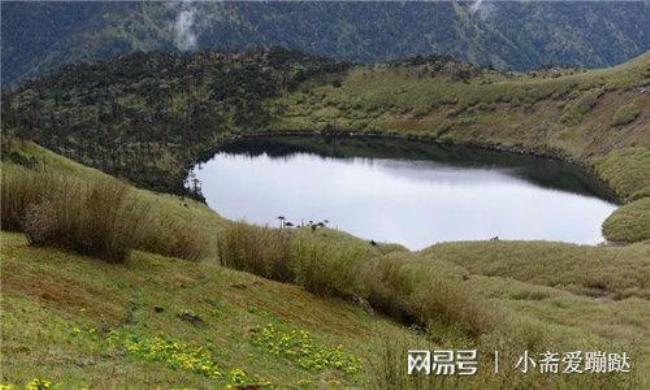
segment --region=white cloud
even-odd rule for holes
[[[177,48],[184,51],[196,49],[197,45],[197,35],[195,31],[196,8],[190,3],[183,2],[180,6],[178,15],[177,15],[173,26],[174,42]]]

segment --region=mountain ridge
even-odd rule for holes
[[[106,58],[141,50],[179,51],[196,49],[266,47],[279,46],[342,60],[365,63],[387,61],[406,56],[438,54],[451,55],[463,61],[504,70],[528,70],[551,64],[594,68],[614,65],[650,49],[650,2],[531,3],[527,2],[480,2],[391,3],[194,3],[90,3],[2,2],[2,59],[4,85],[47,72],[65,63]]]

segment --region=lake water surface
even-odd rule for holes
[[[411,142],[350,139],[327,140],[320,138],[295,137],[239,141],[225,147],[210,160],[196,167],[194,171],[202,186],[202,192],[211,208],[229,219],[242,220],[260,225],[279,226],[278,216],[284,216],[294,224],[328,220],[330,226],[369,240],[401,243],[411,249],[419,249],[442,241],[485,240],[497,236],[501,239],[546,240],[593,244],[602,241],[601,223],[617,206],[603,194],[600,186],[578,167],[556,161],[505,153]]]

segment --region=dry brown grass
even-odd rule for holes
[[[157,204],[142,196],[132,187],[108,176],[84,177],[35,171],[11,164],[4,164],[2,175],[2,228],[6,230],[24,231],[33,245],[45,245],[62,247],[113,262],[124,262],[132,249],[140,249],[163,255],[192,260],[203,258],[210,241],[202,226],[192,224],[184,219],[153,210]]]
[[[18,166],[12,166],[9,171],[5,165],[2,171],[1,199],[0,203],[1,207],[1,225],[3,230],[18,231],[22,231],[23,219],[27,209],[31,205],[37,203],[40,199],[42,191],[50,185],[46,181],[49,177],[45,176],[39,178],[29,170]]]
[[[149,223],[153,225],[149,227],[146,234],[138,248],[145,251],[188,260],[197,261],[205,257],[207,249],[209,245],[209,238],[203,226],[196,224],[190,224],[182,220],[175,218],[165,218],[159,215],[152,217]]]
[[[289,231],[254,226],[243,223],[234,223],[225,229],[218,241],[218,250],[221,263],[226,266],[276,280],[283,281],[290,281],[294,279],[294,274],[289,262],[292,256],[291,235]]]
[[[359,240],[334,240],[330,242],[306,230],[271,229],[236,223],[225,230],[219,241],[220,257],[223,265],[277,280],[295,283],[318,295],[353,298],[368,301],[373,308],[406,323],[416,322],[426,327],[434,323],[456,326],[459,331],[470,337],[476,337],[493,330],[496,312],[487,309],[486,305],[464,287],[462,277],[450,263],[442,269],[433,267],[431,263],[402,252],[393,252],[383,256],[381,252],[371,250],[369,244]]]
[[[103,179],[91,182],[86,182],[64,176],[57,176],[42,174],[35,174],[35,180],[43,180],[50,185],[41,192],[38,201],[27,206],[25,211],[23,227],[31,244],[57,246],[74,250],[82,254],[98,257],[111,262],[123,262],[132,250],[140,244],[145,236],[148,223],[148,208],[138,205],[129,186],[114,180]]]

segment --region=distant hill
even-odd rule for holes
[[[385,61],[411,55],[446,54],[468,62],[503,69],[526,70],[550,64],[581,66],[590,68],[614,65],[650,49],[650,2],[436,2],[416,3],[264,2],[219,3],[99,2],[3,2],[2,7],[2,73],[3,85],[48,71],[66,63],[113,56],[141,50],[177,51],[222,47],[281,46],[350,61],[365,62]]]

